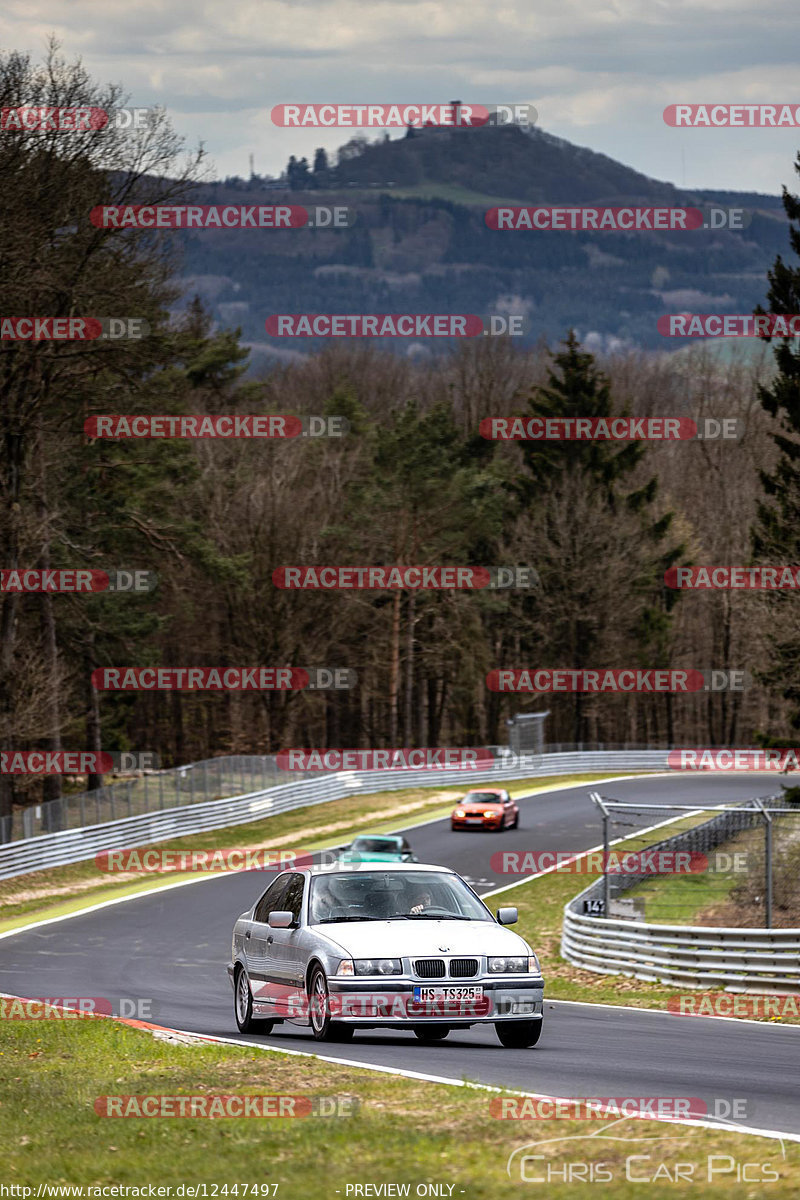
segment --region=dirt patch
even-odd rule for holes
[[[447,790],[428,795],[424,800],[409,802],[393,808],[378,809],[360,816],[326,824],[304,827],[268,840],[246,841],[237,844],[237,849],[250,850],[289,846],[302,847],[304,840],[317,840],[330,834],[364,824],[382,822],[389,818],[440,806],[451,801],[455,803],[463,792],[456,790]],[[96,879],[77,880],[61,885],[48,884],[20,890],[0,889],[0,895],[5,894],[9,902],[18,903],[83,894],[92,890],[135,882],[141,882],[146,873],[139,871],[114,872],[113,876],[102,874]],[[152,872],[161,876],[169,872]]]

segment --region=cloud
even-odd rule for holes
[[[800,130],[674,130],[663,125],[662,108],[676,102],[790,101],[795,89],[798,46],[795,0],[702,0],[536,0],[499,0],[495,7],[467,0],[457,5],[441,0],[290,0],[170,1],[143,0],[136,6],[93,0],[6,0],[4,44],[40,57],[48,33],[56,33],[68,58],[79,53],[96,80],[123,83],[134,105],[162,103],[190,145],[204,140],[219,175],[246,174],[251,150],[259,173],[279,174],[291,153],[310,155],[319,144],[332,152],[354,131],[289,131],[272,127],[268,111],[279,102],[441,101],[454,98],[481,103],[530,101],[538,108],[543,129],[605,153],[654,177],[671,179],[685,185],[777,192],[791,176]]]

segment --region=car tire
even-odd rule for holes
[[[526,1048],[536,1045],[541,1035],[543,1021],[540,1019],[532,1021],[507,1021],[495,1023],[495,1029],[499,1040],[504,1047],[511,1048]]]
[[[346,1042],[351,1040],[354,1030],[352,1026],[331,1020],[328,988],[325,973],[321,966],[316,965],[312,971],[308,988],[309,1016],[311,1030],[315,1040]]]
[[[434,1025],[422,1025],[415,1026],[413,1031],[417,1038],[424,1042],[436,1042],[444,1040],[450,1032],[450,1028],[446,1026]]]
[[[234,980],[234,1010],[237,1026],[240,1032],[268,1034],[272,1031],[274,1025],[273,1021],[254,1018],[252,1012],[252,993],[250,987],[249,978],[245,969],[241,966],[236,969]]]
[[[519,825],[519,812],[517,812],[514,821],[513,825],[510,827],[513,829],[518,829]]]

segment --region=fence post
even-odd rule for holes
[[[772,911],[773,903],[772,888],[773,884],[772,873],[772,854],[773,840],[772,819],[769,814],[765,813],[766,820],[765,839],[765,861],[766,881],[766,928],[772,928]]]
[[[599,793],[590,793],[590,799],[601,809],[603,826],[603,904],[604,908],[603,917],[610,918],[610,883],[608,871],[609,840],[608,831],[608,825],[609,813]]]
[[[772,859],[773,855],[772,818],[765,808],[763,802],[755,797],[755,802],[763,814],[765,823],[765,928],[772,928],[772,910],[773,906],[772,883]]]

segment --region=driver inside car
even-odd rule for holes
[[[427,889],[423,889],[418,892],[414,898],[415,902],[409,910],[410,915],[418,915],[429,909],[432,905],[432,895]]]

